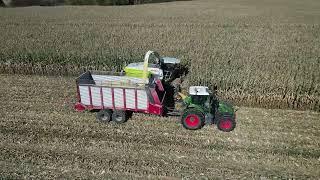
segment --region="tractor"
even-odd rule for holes
[[[206,124],[216,124],[219,130],[227,132],[231,131],[235,128],[236,124],[235,119],[235,111],[233,106],[223,101],[219,101],[213,93],[207,87],[203,86],[191,86],[189,89],[189,95],[187,96],[181,93],[179,93],[183,101],[184,107],[181,114],[181,123],[186,129],[195,130],[202,128]]]

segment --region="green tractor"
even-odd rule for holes
[[[187,129],[194,130],[200,129],[206,124],[216,124],[219,130],[226,132],[230,132],[236,127],[235,114],[235,110],[232,105],[222,101],[220,101],[216,98],[214,94],[209,91],[208,87],[202,86],[191,86],[189,89],[189,94],[190,95],[186,96],[181,93],[179,93],[183,101],[184,107],[182,111],[181,120],[182,125]]]

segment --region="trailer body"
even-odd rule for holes
[[[75,109],[79,111],[88,110],[100,110],[105,109],[126,111],[139,112],[150,114],[163,115],[163,106],[159,94],[163,94],[164,90],[160,80],[154,79],[149,79],[147,83],[144,79],[124,76],[96,75],[90,73],[92,72],[87,72],[79,76],[76,81],[78,101],[75,106]]]

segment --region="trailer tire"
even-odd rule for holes
[[[119,124],[124,123],[127,121],[127,115],[125,111],[119,110],[115,110],[112,115],[112,121],[114,121],[114,122]]]
[[[104,110],[100,110],[96,115],[97,121],[105,123],[107,123],[111,121],[111,117],[112,113],[111,110],[107,110],[103,109]]]
[[[229,132],[233,130],[236,126],[236,122],[234,117],[230,115],[223,115],[219,117],[218,117],[216,121],[217,128],[222,131],[225,132]]]
[[[200,112],[196,110],[188,110],[182,114],[181,122],[184,128],[191,130],[195,130],[200,129],[204,126],[205,122],[205,118],[203,114]]]

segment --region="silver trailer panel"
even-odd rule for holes
[[[121,109],[130,109],[147,110],[148,108],[148,97],[146,91],[141,89],[133,89],[119,88],[105,87],[81,85],[79,87],[80,96],[80,100],[82,104],[90,106],[90,105],[95,106],[102,106],[103,104],[104,108],[105,108],[114,109],[112,108]]]

